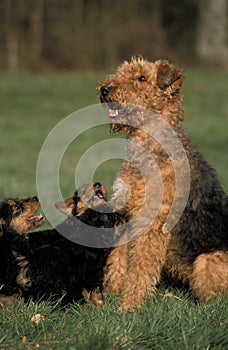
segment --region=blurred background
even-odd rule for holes
[[[122,60],[130,59],[133,54],[141,54],[150,61],[158,59],[168,59],[184,69],[185,79],[182,90],[185,112],[185,126],[193,142],[208,161],[215,167],[224,186],[228,189],[228,165],[227,161],[228,139],[227,131],[228,97],[228,38],[227,33],[228,11],[228,0],[72,0],[0,0],[0,194],[1,198],[12,196],[24,197],[36,194],[36,168],[40,150],[46,138],[55,126],[68,115],[82,108],[99,103],[96,88],[97,83],[103,80],[106,74],[112,73]],[[64,197],[69,197],[75,189],[75,175],[77,164],[88,148],[105,139],[110,138],[107,113],[107,125],[91,129],[76,138],[64,154],[60,171],[60,184]],[[103,182],[110,190],[122,160],[111,159],[99,166],[94,175],[94,180]],[[99,156],[91,161],[99,164]]]
[[[164,58],[187,65],[193,65],[200,64],[227,67],[228,63],[228,46],[227,25],[228,11],[227,0],[114,0],[12,0],[0,0],[0,69],[7,69],[12,71],[23,70],[74,69],[78,70],[95,69],[103,69],[115,66],[121,61],[129,58],[134,54],[140,54],[151,60],[158,58]]]

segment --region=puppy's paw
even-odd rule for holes
[[[131,189],[129,184],[122,179],[118,179],[114,182],[113,187],[113,193],[111,199],[115,211],[117,211],[123,208],[126,204],[129,198],[131,193]]]

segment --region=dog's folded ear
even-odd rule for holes
[[[165,90],[167,89],[170,93],[171,94],[173,94],[179,90],[182,84],[184,78],[182,70],[178,68],[173,64],[170,64],[168,61],[164,60],[159,60],[155,62],[155,63],[157,67],[157,77],[156,82],[160,89]]]
[[[73,198],[69,198],[64,201],[57,202],[55,203],[55,207],[61,212],[68,216],[72,215],[73,210],[75,206],[74,203]]]

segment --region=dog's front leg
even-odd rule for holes
[[[128,249],[127,244],[123,244],[114,248],[111,252],[107,260],[106,266],[104,270],[104,276],[103,287],[105,292],[107,292],[116,293],[120,291],[123,277],[126,273]]]
[[[160,281],[161,271],[164,264],[168,241],[170,237],[161,233],[156,233],[151,229],[144,232],[129,244],[128,261],[128,266],[125,274],[123,278],[121,296],[121,303],[120,310],[125,310],[132,311],[139,305],[141,301],[153,294],[159,281]]]

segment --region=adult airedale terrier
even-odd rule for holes
[[[189,286],[192,294],[200,300],[207,301],[217,296],[225,295],[228,290],[228,198],[219,182],[215,173],[193,146],[187,135],[183,126],[183,106],[180,91],[183,80],[182,70],[164,60],[149,62],[140,57],[133,57],[130,62],[125,62],[118,67],[116,73],[108,76],[99,86],[100,100],[109,110],[111,132],[127,132],[127,160],[123,164],[114,183],[112,199],[116,208],[126,212],[129,218],[129,224],[124,226],[120,236],[125,238],[124,244],[117,245],[111,252],[107,261],[104,282],[105,291],[121,292],[121,307],[126,310],[134,309],[143,299],[153,294],[164,270],[173,279]],[[173,211],[173,206],[178,190],[179,194]],[[177,184],[177,176],[182,180]]]

